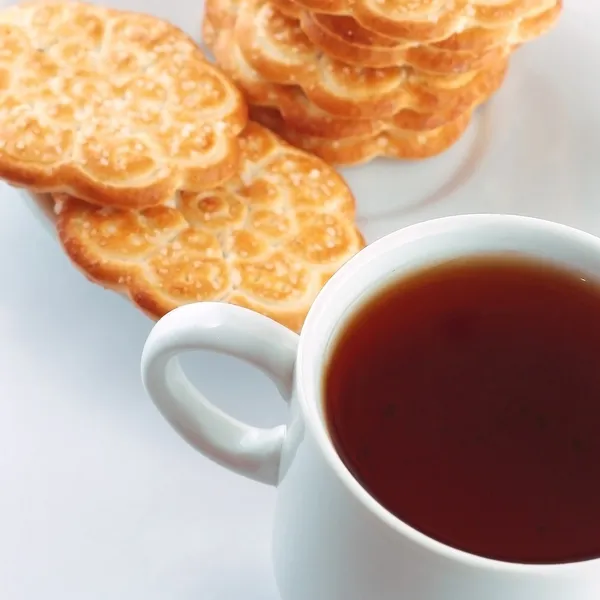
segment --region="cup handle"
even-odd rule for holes
[[[271,378],[286,402],[291,397],[296,356],[299,336],[272,320],[250,310],[228,304],[207,302],[182,306],[169,313],[156,323],[144,346],[141,363],[142,379],[147,392],[163,416],[186,441],[213,461],[238,473],[261,482],[273,485],[278,483],[281,450],[286,431],[285,425],[267,429],[257,428],[238,421],[210,403],[186,377],[178,360],[178,354],[195,350],[209,350],[233,356],[252,364]],[[223,377],[236,375],[223,373]]]

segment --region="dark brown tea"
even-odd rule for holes
[[[335,344],[325,378],[326,417],[335,447],[352,474],[377,501],[404,522],[444,544],[478,555],[511,562],[532,563],[555,563],[600,557],[600,285],[559,268],[518,258],[498,256],[460,259],[405,277],[364,306],[346,327]]]

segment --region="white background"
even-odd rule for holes
[[[139,375],[139,355],[152,323],[119,297],[89,284],[68,262],[53,239],[28,212],[17,193],[0,186],[0,478],[0,597],[4,600],[152,600],[157,599],[273,600],[277,597],[270,569],[269,534],[275,490],[233,475],[207,461],[175,435],[144,394]],[[269,382],[249,367],[214,355],[198,355],[184,363],[193,380],[200,382],[209,397],[238,416],[259,425],[273,425],[283,420],[283,404]]]

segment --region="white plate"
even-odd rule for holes
[[[275,491],[228,473],[199,456],[177,438],[147,400],[139,380],[139,353],[152,323],[126,302],[86,282],[23,208],[18,195],[0,185],[0,375],[0,596],[9,600],[242,600],[278,600],[269,566],[269,529]],[[344,172],[358,199],[361,224],[369,240],[409,223],[433,217],[465,212],[511,212],[557,220],[600,234],[600,38],[600,3],[595,0],[569,0],[557,30],[518,52],[503,90],[478,116],[474,126],[454,149],[438,158],[412,165],[382,161]],[[281,422],[286,411],[273,387],[250,368],[221,357],[205,355],[186,364],[193,367],[192,377],[219,406],[260,426]],[[111,0],[112,6],[141,10],[170,19],[197,38],[200,28],[201,0]],[[48,225],[48,216],[33,205],[34,212]]]

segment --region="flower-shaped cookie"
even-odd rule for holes
[[[354,223],[355,204],[351,193],[341,177],[321,160],[287,144],[259,125],[250,123],[240,137],[241,167],[240,175],[211,192],[179,191],[170,204],[139,210],[124,210],[96,207],[66,195],[55,195],[59,237],[70,259],[92,280],[112,289],[126,293],[143,311],[155,318],[183,304],[199,301],[225,301],[256,310],[298,331],[315,297],[324,284],[345,261],[365,245]]]
[[[142,207],[160,204],[180,189],[203,191],[221,184],[237,172],[239,155],[237,137],[247,121],[246,107],[238,90],[219,70],[207,63],[195,43],[176,27],[154,17],[72,2],[23,3],[0,11],[0,177],[14,185],[25,186],[36,192],[67,192],[94,203],[122,207]]]
[[[364,28],[387,37],[424,44],[444,40],[465,30],[477,29],[512,28],[518,27],[522,21],[532,19],[562,3],[562,0],[499,0],[492,2],[488,0],[278,0],[278,2],[290,3],[304,9],[320,13],[351,16]]]

